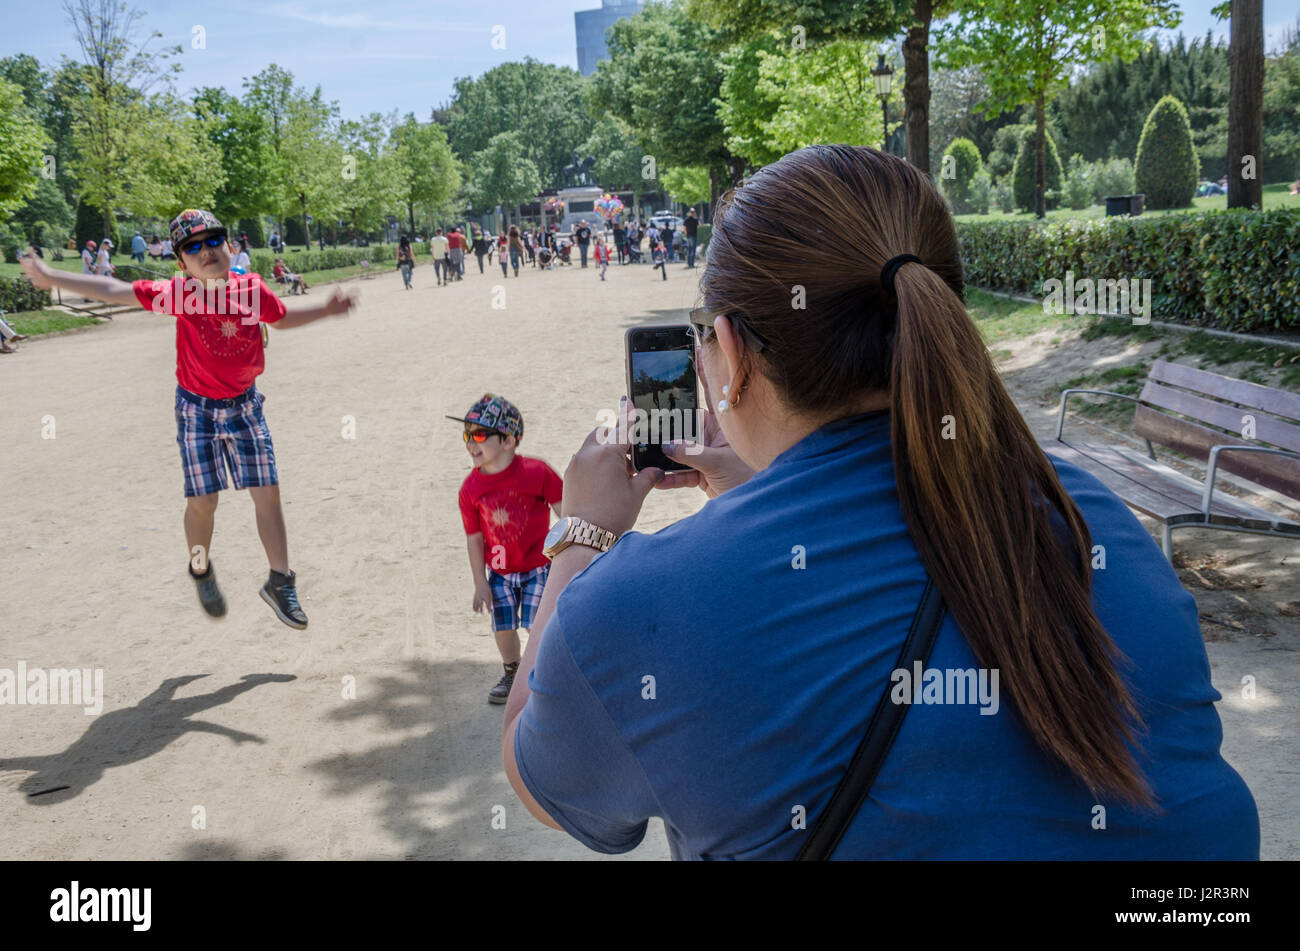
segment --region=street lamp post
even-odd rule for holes
[[[882,122],[883,138],[882,151],[888,151],[888,121],[887,104],[894,71],[885,61],[884,54],[878,54],[877,66],[871,71],[876,93],[880,99],[882,108]]]

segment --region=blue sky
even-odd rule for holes
[[[354,117],[371,112],[412,112],[426,120],[432,107],[450,98],[455,77],[478,75],[497,64],[526,57],[577,68],[573,12],[600,7],[600,0],[491,0],[479,3],[454,3],[447,0],[412,0],[362,3],[357,0],[222,0],[210,4],[181,0],[129,0],[146,13],[143,24],[164,34],[162,42],[184,46],[181,93],[200,86],[221,86],[238,93],[243,78],[275,62],[293,72],[300,86],[321,85],[327,98],[337,100],[344,116]],[[57,63],[61,55],[78,55],[58,0],[0,0],[6,29],[0,40],[0,56],[26,51],[47,64]],[[1183,0],[1183,32],[1190,37],[1202,35],[1209,29],[1226,35],[1226,26],[1209,15],[1215,0]],[[1300,0],[1265,0],[1266,43],[1271,46],[1300,13]],[[195,25],[206,30],[206,49],[190,48]],[[493,26],[505,26],[505,49],[493,49]]]

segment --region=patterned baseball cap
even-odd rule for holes
[[[523,434],[523,421],[520,410],[502,396],[486,393],[472,407],[464,418],[448,416],[446,418],[515,436],[516,439],[521,439]]]
[[[186,209],[169,222],[170,238],[174,247],[179,248],[182,244],[198,234],[213,232],[226,236],[228,231],[217,218],[209,211],[197,209]]]

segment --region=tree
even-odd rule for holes
[[[443,127],[434,122],[420,124],[412,114],[408,114],[402,123],[393,130],[393,137],[397,150],[398,160],[407,170],[407,186],[403,197],[408,213],[408,221],[411,232],[415,232],[415,207],[427,208],[433,216],[450,212],[452,201],[461,188],[461,179],[458,166]]]
[[[1035,213],[1045,218],[1047,179],[1046,109],[1077,67],[1113,57],[1130,60],[1148,44],[1141,31],[1153,26],[1173,27],[1179,20],[1171,0],[1057,0],[1049,5],[1038,0],[986,0],[960,11],[954,23],[944,28],[949,66],[980,65],[991,90],[986,113],[993,116],[1030,103],[1035,109]]]
[[[940,176],[941,186],[952,207],[954,214],[961,214],[970,211],[968,207],[971,185],[984,166],[978,147],[967,138],[956,138],[949,145],[944,153]]]
[[[1263,167],[1276,170],[1280,174],[1269,173],[1276,180],[1294,180],[1300,177],[1300,110],[1296,107],[1300,101],[1300,30],[1289,33],[1289,42],[1280,55],[1267,60],[1263,109],[1264,131]]]
[[[258,110],[219,88],[203,88],[194,97],[194,114],[204,125],[208,141],[219,158],[219,163],[227,173],[221,185],[216,188],[212,202],[212,211],[223,221],[232,223],[240,219],[259,218],[262,214],[277,210],[279,175],[267,120]]]
[[[688,205],[696,205],[707,201],[710,196],[710,181],[707,166],[694,166],[676,167],[662,171],[662,181],[667,192],[675,200]]]
[[[346,167],[344,153],[337,136],[335,126],[338,111],[336,103],[324,101],[319,85],[309,97],[297,90],[287,103],[284,120],[283,148],[286,159],[280,164],[283,181],[283,207],[290,208],[301,218],[304,231],[310,240],[309,213],[323,221],[333,217],[341,208],[340,198]]]
[[[36,187],[34,193],[12,216],[12,223],[21,227],[30,244],[48,240],[55,236],[65,237],[72,232],[74,221],[74,212],[64,198],[62,191],[54,180],[41,174],[34,176]],[[43,238],[36,233],[39,225],[45,226],[47,233]]]
[[[628,124],[613,114],[606,114],[597,121],[590,136],[580,147],[580,154],[595,157],[594,173],[601,184],[608,189],[638,188],[641,180],[642,153],[637,144],[635,134]]]
[[[1029,126],[1021,137],[1020,145],[1011,174],[1012,194],[1015,206],[1026,211],[1038,212],[1038,197],[1043,196],[1045,205],[1056,205],[1045,192],[1057,192],[1061,189],[1062,169],[1054,139],[1050,135],[1046,135],[1046,187],[1040,192],[1038,188],[1035,139],[1033,128]]]
[[[504,130],[517,131],[524,148],[522,156],[532,162],[546,183],[559,185],[564,167],[572,162],[572,151],[590,135],[594,119],[582,108],[585,80],[576,70],[526,58],[523,62],[504,63],[475,78],[456,79],[454,99],[446,114],[448,140],[457,156],[464,160],[487,147],[494,135]]]
[[[796,149],[815,143],[879,144],[883,138],[882,120],[869,69],[859,43],[839,39],[801,52],[792,52],[772,37],[736,48],[724,58],[723,103],[720,111],[728,136],[727,147],[760,166]]]
[[[502,132],[492,137],[486,148],[474,154],[471,162],[472,172],[466,187],[466,198],[484,212],[498,205],[505,209],[536,198],[542,187],[539,173],[532,161],[525,157],[522,139],[518,132]]]
[[[48,138],[25,101],[22,89],[13,83],[0,78],[0,128],[5,132],[0,138],[0,215],[7,216],[36,193],[42,154],[48,142]]]
[[[805,41],[817,45],[838,40],[857,41],[887,39],[904,30],[908,31],[903,44],[904,77],[903,96],[908,161],[930,174],[930,111],[929,58],[931,20],[950,15],[963,6],[958,0],[850,0],[687,0],[690,14],[718,30],[722,39],[730,44],[775,30],[789,39],[791,50],[802,50]]]
[[[1227,207],[1262,207],[1262,154],[1263,136],[1262,121],[1264,74],[1263,0],[1232,0],[1230,27],[1230,65],[1231,77],[1228,116],[1228,188]]]
[[[739,182],[745,163],[726,148],[724,128],[717,112],[722,75],[717,49],[717,30],[687,17],[681,5],[650,3],[636,15],[616,22],[607,32],[609,59],[600,62],[591,78],[586,101],[589,112],[596,118],[610,113],[624,120],[635,132],[638,144],[649,160],[640,173],[646,178],[658,177],[654,169],[704,164],[710,169],[711,193],[716,198],[721,181]]]
[[[1117,58],[1095,65],[1059,95],[1049,110],[1049,122],[1061,132],[1061,154],[1077,152],[1090,161],[1119,157],[1133,159],[1146,117],[1162,97],[1172,94],[1185,105],[1204,175],[1217,179],[1225,173],[1227,144],[1227,113],[1224,106],[1229,94],[1229,57],[1227,47],[1209,34],[1188,44],[1181,35],[1163,47],[1154,44],[1129,63]]]
[[[1199,170],[1186,111],[1176,98],[1168,95],[1158,102],[1147,118],[1138,147],[1135,169],[1135,188],[1146,197],[1145,204],[1155,210],[1189,206],[1196,191]]]
[[[339,204],[355,228],[367,233],[382,228],[390,212],[398,210],[410,195],[410,170],[401,159],[393,133],[396,126],[396,117],[373,113],[358,121],[344,120],[339,125],[339,136],[343,154],[342,181]]]
[[[102,209],[105,234],[112,232],[112,210],[131,187],[126,175],[138,175],[143,156],[152,147],[147,130],[158,122],[158,110],[151,110],[146,100],[150,92],[180,70],[180,63],[168,60],[181,52],[179,46],[150,50],[151,41],[163,35],[156,31],[139,41],[138,29],[143,13],[115,0],[64,0],[64,8],[87,68],[82,73],[84,92],[73,104],[73,142],[76,158],[73,171],[79,182],[83,200]],[[133,184],[140,190],[151,191],[156,183],[137,177]],[[158,109],[168,111],[165,102]]]

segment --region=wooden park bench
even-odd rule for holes
[[[1070,388],[1062,392],[1055,440],[1042,440],[1043,449],[1091,473],[1133,508],[1163,523],[1162,546],[1166,557],[1172,558],[1171,532],[1176,528],[1215,528],[1300,539],[1300,524],[1215,490],[1218,470],[1227,471],[1300,502],[1300,395],[1174,363],[1156,361],[1138,398],[1103,390]],[[1067,400],[1076,393],[1115,397],[1136,403],[1132,431],[1146,442],[1147,455],[1121,446],[1085,442],[1063,437]],[[1178,451],[1205,464],[1204,481],[1198,481],[1156,460],[1155,445]]]

